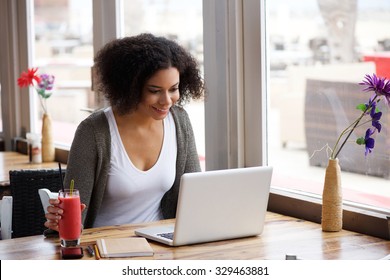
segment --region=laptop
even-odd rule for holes
[[[263,230],[269,195],[270,185],[272,174],[272,167],[262,166],[190,173],[184,174],[181,178],[175,223],[161,226],[152,226],[135,229],[135,235],[140,236],[172,246],[178,246],[260,235]]]

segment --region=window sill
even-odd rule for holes
[[[279,188],[271,187],[268,208],[269,211],[278,213],[318,223],[321,223],[321,196],[309,196],[302,193],[289,191]],[[390,214],[382,211],[377,211],[373,209],[364,208],[357,205],[349,205],[346,201],[343,205],[343,229],[353,231],[359,233],[377,237],[388,240],[390,240]]]

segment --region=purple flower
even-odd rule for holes
[[[37,85],[36,89],[38,94],[44,99],[45,99],[49,98],[52,94],[51,90],[53,89],[54,82],[55,78],[53,75],[43,74],[41,74],[40,77],[40,81]]]
[[[55,77],[52,75],[45,74],[41,74],[40,77],[40,81],[37,88],[47,90],[52,90],[53,88]]]
[[[374,139],[369,136],[373,135],[374,131],[369,128],[370,129],[367,129],[364,139],[365,149],[365,156],[367,156],[367,154],[372,152],[372,150],[374,147],[375,143],[375,139]]]
[[[381,124],[379,121],[382,115],[382,112],[376,111],[376,102],[373,102],[371,106],[370,115],[372,119],[372,126],[376,128],[378,131],[378,133],[380,133],[382,125]]]
[[[360,145],[365,145],[365,155],[372,152],[375,143],[375,139],[371,137],[376,131],[380,132],[382,128],[380,121],[382,114],[378,108],[377,109],[379,102],[383,99],[385,104],[390,107],[390,79],[378,77],[374,74],[370,75],[367,74],[359,84],[366,87],[362,90],[367,92],[371,91],[375,93],[370,98],[368,103],[364,104],[359,104],[356,108],[361,111],[361,115],[341,132],[333,147],[330,157],[332,159],[337,158],[342,149],[347,142],[349,138],[357,127],[371,121],[373,128],[367,129],[365,136],[357,139],[356,143]],[[366,116],[370,116],[370,120],[367,120]]]
[[[35,89],[38,94],[41,105],[45,114],[47,112],[46,103],[46,99],[50,97],[52,94],[55,78],[53,75],[45,74],[37,75],[38,68],[31,68],[26,72],[22,72],[21,76],[18,78],[17,82],[20,87],[24,87],[31,86]]]
[[[390,81],[385,78],[382,78],[378,77],[374,74],[371,76],[367,74],[365,77],[365,80],[358,84],[367,86],[362,90],[365,91],[371,91],[375,92],[376,95],[380,96],[384,96],[384,101],[389,107],[390,105]]]

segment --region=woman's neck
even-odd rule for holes
[[[136,111],[134,111],[130,113],[124,114],[120,114],[113,109],[112,110],[118,127],[119,127],[131,129],[152,129],[156,127],[156,126],[160,127],[161,123],[161,120],[156,120],[152,118],[148,118]]]

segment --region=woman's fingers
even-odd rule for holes
[[[59,231],[58,224],[59,220],[63,217],[61,216],[63,213],[63,209],[59,208],[58,206],[60,202],[58,199],[51,199],[49,200],[50,206],[47,207],[47,212],[49,212],[45,214],[45,216],[47,220],[44,224],[47,228],[57,231]],[[82,203],[80,207],[81,207],[81,211],[85,211],[86,205]]]
[[[49,203],[54,206],[58,206],[60,203],[59,199],[55,198],[53,199],[49,199]]]
[[[58,207],[59,203],[60,203],[58,199],[50,199],[49,202],[51,205],[47,207],[47,212],[49,212],[45,214],[45,216],[47,220],[44,224],[47,228],[58,231],[58,222],[61,218],[62,213],[63,215],[63,211],[62,209]]]
[[[59,231],[58,223],[56,222],[51,221],[53,220],[48,220],[44,223],[45,227],[46,227],[53,230],[58,231]]]

